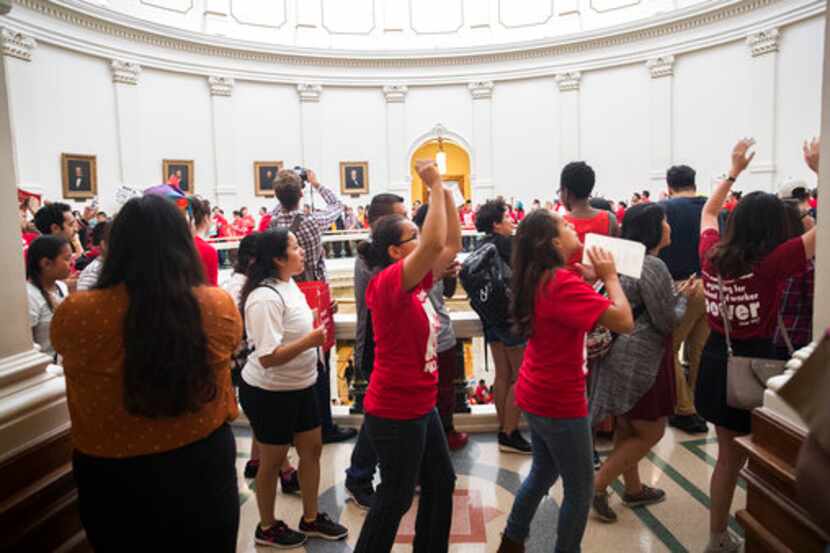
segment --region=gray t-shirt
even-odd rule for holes
[[[449,313],[445,305],[444,292],[444,280],[438,278],[429,294],[430,300],[438,315],[440,323],[440,329],[438,337],[438,354],[455,347],[456,339]]]
[[[364,349],[367,332],[368,312],[365,298],[366,290],[370,281],[377,271],[374,271],[369,268],[362,256],[358,255],[355,259],[354,274],[353,280],[356,305],[356,326],[354,356],[354,364],[356,371],[364,371],[362,365],[364,354]],[[365,369],[371,372],[371,366]]]

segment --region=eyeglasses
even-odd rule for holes
[[[418,234],[415,234],[409,238],[408,239],[397,242],[393,245],[395,245],[399,247],[408,242],[410,242],[418,239]]]

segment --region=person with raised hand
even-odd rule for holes
[[[746,138],[737,142],[732,151],[730,173],[716,187],[701,212],[701,232],[699,249],[708,323],[712,331],[703,350],[695,395],[695,406],[700,416],[717,427],[718,457],[710,484],[710,539],[705,553],[731,553],[740,550],[740,544],[728,535],[727,526],[731,505],[739,473],[746,460],[746,455],[735,441],[736,437],[751,433],[751,412],[727,405],[727,377],[728,355],[725,331],[729,330],[733,355],[760,358],[774,358],[773,334],[776,329],[781,290],[785,280],[806,270],[808,261],[815,256],[816,228],[793,238],[785,205],[776,195],[763,192],[752,192],[744,197],[727,220],[726,228],[722,236],[718,226],[718,214],[733,184],[754,158],[754,139]]]
[[[364,428],[378,457],[381,479],[355,548],[355,553],[383,553],[391,550],[401,519],[411,505],[417,483],[421,486],[413,549],[417,553],[442,553],[448,550],[455,476],[443,427],[436,409],[439,319],[428,297],[435,278],[439,278],[461,248],[460,227],[451,194],[443,186],[437,166],[433,161],[418,161],[415,168],[430,192],[430,208],[420,233],[414,224],[399,215],[385,215],[373,225],[372,240],[360,244],[359,253],[370,268],[381,268],[366,288],[366,304],[371,313],[375,342],[374,366],[364,401]],[[401,321],[406,323],[406,331],[401,330]]]
[[[542,499],[561,475],[565,494],[557,525],[556,551],[579,552],[594,491],[592,453],[592,435],[586,396],[585,359],[585,334],[598,323],[617,333],[630,333],[634,326],[631,309],[621,286],[612,255],[601,249],[593,248],[587,252],[593,269],[579,266],[583,276],[567,268],[567,260],[583,247],[573,226],[558,215],[542,209],[529,214],[519,226],[514,245],[511,313],[517,334],[529,338],[516,387],[516,401],[527,417],[531,431],[532,463],[530,472],[517,493],[498,553],[522,553],[530,531],[530,524]],[[604,282],[609,298],[602,296],[582,278],[590,273]]]

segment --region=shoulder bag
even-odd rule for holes
[[[730,333],[730,325],[725,304],[722,278],[718,276],[719,299],[721,315],[723,323],[728,355],[727,372],[727,405],[737,409],[749,410],[762,406],[767,380],[784,372],[787,361],[735,355],[732,348]],[[779,310],[778,316],[778,326],[791,356],[793,352],[793,347]]]

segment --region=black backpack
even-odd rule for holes
[[[460,280],[470,299],[471,306],[486,326],[503,327],[508,325],[508,314],[510,295],[508,284],[512,274],[510,267],[503,261],[494,243],[485,243],[468,256],[464,261],[460,273]]]

